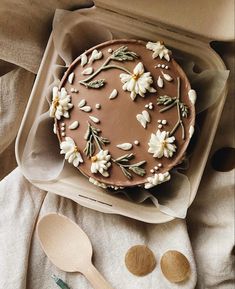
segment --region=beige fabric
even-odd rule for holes
[[[46,258],[39,245],[35,230],[35,224],[38,218],[48,212],[55,211],[69,216],[81,225],[91,239],[94,249],[94,262],[97,267],[116,288],[140,289],[194,288],[198,278],[197,288],[232,289],[234,284],[233,259],[232,253],[233,243],[233,177],[234,171],[223,173],[213,171],[209,162],[196,199],[189,211],[187,221],[189,236],[184,220],[178,220],[162,225],[149,225],[122,217],[102,214],[82,207],[69,200],[41,191],[28,183],[17,169],[0,182],[0,288],[9,289],[37,289],[56,288],[50,277],[51,273],[56,273],[66,280],[72,288],[91,288],[83,276],[76,274],[66,274],[56,269]],[[27,100],[39,65],[50,30],[52,18],[55,8],[77,8],[82,1],[63,1],[50,0],[46,1],[8,0],[1,0],[0,7],[0,174],[1,178],[15,167],[14,151],[12,144],[17,133]],[[181,285],[175,285],[168,283],[161,273],[159,263],[161,255],[168,249],[178,249],[189,258],[192,270],[191,279]],[[154,252],[158,261],[157,267],[149,276],[142,278],[135,277],[128,273],[124,265],[124,256],[129,247],[137,244],[147,244]],[[212,152],[223,146],[234,146],[231,136],[233,127],[231,110],[234,92],[230,85],[230,93],[225,108]],[[232,67],[232,56],[224,49],[227,64]],[[195,259],[197,265],[198,277],[194,264]]]

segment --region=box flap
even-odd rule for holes
[[[114,1],[104,0],[94,0],[96,7],[100,7],[120,13],[131,17],[138,18],[144,21],[165,27],[174,31],[185,32],[184,34],[195,35],[200,36],[209,40],[215,40],[228,41],[234,39],[234,0],[200,0],[194,1],[182,0],[178,1],[166,0],[137,0],[133,1],[123,0]]]

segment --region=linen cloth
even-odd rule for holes
[[[71,218],[81,225],[88,235],[93,245],[94,253],[94,264],[115,288],[141,289],[170,288],[195,288],[202,289],[207,288],[230,289],[234,288],[234,230],[234,213],[233,184],[234,170],[224,173],[214,171],[209,160],[196,199],[190,209],[186,220],[175,220],[167,224],[151,225],[114,215],[107,215],[84,208],[69,200],[40,190],[32,185],[23,177],[18,168],[14,169],[16,165],[14,154],[14,141],[35,78],[51,27],[54,12],[56,8],[77,8],[82,7],[84,3],[76,1],[58,1],[54,0],[44,1],[31,1],[23,0],[17,1],[1,0],[0,5],[0,177],[3,178],[8,172],[13,171],[0,182],[0,288],[9,289],[36,289],[57,288],[49,276],[53,273],[59,275],[73,288],[92,288],[81,274],[67,274],[56,269],[50,262],[40,248],[35,229],[35,224],[40,217],[49,212],[58,212]],[[190,262],[192,272],[189,281],[177,285],[171,284],[162,275],[159,264],[161,254],[170,249],[177,249],[186,255]],[[125,253],[132,246],[137,244],[146,244],[153,250],[158,262],[156,269],[149,275],[141,278],[131,275],[125,267],[124,262]],[[230,90],[211,154],[219,148],[226,146],[234,146],[232,137],[233,131],[232,105],[234,100],[234,87],[232,83],[234,76],[233,70],[230,77]],[[224,51],[226,64],[232,68],[234,62],[233,55],[226,49],[232,45],[218,47]]]

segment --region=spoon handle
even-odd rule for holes
[[[93,287],[95,289],[113,289],[113,288],[104,278],[100,273],[94,266],[95,265],[91,264],[84,273],[84,274],[89,281]]]

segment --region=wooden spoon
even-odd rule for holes
[[[68,218],[64,216],[53,213],[45,216],[38,222],[37,229],[39,239],[42,247],[51,262],[55,264],[60,269],[67,272],[81,272],[90,282],[95,289],[112,289],[111,285],[104,279],[91,262],[92,254],[92,247],[89,239],[83,230],[75,223]]]

